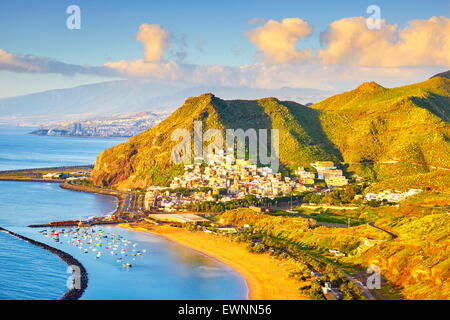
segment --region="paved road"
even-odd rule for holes
[[[393,164],[400,163],[400,162],[412,164],[418,166],[423,166],[424,164],[409,161],[401,160],[390,160],[386,161],[375,161],[371,163],[388,164]],[[426,164],[429,168],[448,171],[450,170],[450,168],[446,167],[444,167],[429,165]],[[341,164],[362,164],[365,162],[341,162]]]
[[[134,194],[130,193],[128,194],[127,194],[124,205],[124,212],[127,213],[132,213],[133,211]]]
[[[390,232],[377,226],[375,226],[373,222],[371,222],[367,224],[369,225],[369,226],[373,228],[377,229],[388,234],[393,238],[391,239],[396,239],[398,236],[393,233]]]
[[[367,287],[367,286],[363,284],[360,280],[357,279],[352,277],[345,272],[341,269],[341,270],[347,279],[352,282],[359,287],[362,291],[365,297],[369,300],[377,300],[376,298],[370,291]]]

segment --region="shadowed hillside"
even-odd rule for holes
[[[127,142],[105,151],[98,157],[93,174],[93,182],[98,185],[109,185],[120,188],[138,187],[143,188],[153,185],[167,185],[172,177],[181,173],[183,167],[173,165],[171,161],[171,151],[178,142],[170,141],[171,133],[178,128],[185,128],[192,131],[194,120],[202,120],[204,131],[210,128],[221,129],[255,129],[272,128],[280,130],[280,161],[284,171],[318,160],[328,160],[347,163],[349,172],[355,172],[376,181],[384,181],[406,175],[427,174],[439,167],[450,167],[450,127],[448,123],[450,116],[450,87],[448,78],[435,77],[427,81],[407,86],[389,89],[372,82],[363,84],[354,90],[332,97],[308,107],[292,102],[280,101],[274,98],[267,98],[256,100],[223,100],[209,93],[190,98],[168,118],[157,126],[131,139]]]
[[[312,106],[316,110],[320,111],[320,121],[326,134],[333,144],[337,146],[343,157],[345,162],[350,164],[350,169],[364,175],[368,169],[373,171],[374,180],[383,180],[392,177],[429,172],[432,167],[450,167],[450,146],[449,142],[450,128],[448,122],[450,118],[450,81],[446,78],[436,77],[427,81],[416,84],[390,89],[385,88],[375,83],[365,83],[352,91],[331,97]],[[354,165],[360,162],[365,162],[364,166]]]
[[[121,188],[138,187],[143,188],[153,184],[162,185],[167,185],[174,176],[179,174],[182,167],[173,165],[171,161],[171,151],[179,141],[171,141],[171,134],[175,129],[184,128],[192,132],[194,121],[199,120],[203,122],[203,131],[211,128],[223,130],[228,128],[245,130],[250,128],[259,129],[269,128],[280,129],[280,161],[284,169],[293,169],[302,164],[306,164],[321,159],[339,161],[340,154],[327,139],[321,129],[318,117],[318,112],[296,103],[290,102],[282,102],[274,98],[268,98],[257,100],[238,100],[226,101],[216,97],[212,94],[204,94],[197,97],[187,99],[185,103],[168,118],[157,126],[141,134],[130,139],[127,143],[119,145],[102,153],[97,160],[93,175],[94,184],[103,185],[112,185]]]

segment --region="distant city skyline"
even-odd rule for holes
[[[121,79],[138,79],[191,86],[203,85],[265,88],[296,87],[316,88],[337,92],[350,89],[364,81],[374,80],[385,86],[395,86],[424,80],[435,73],[450,69],[450,5],[448,1],[375,1],[348,1],[341,3],[330,1],[229,1],[225,2],[199,1],[192,2],[180,1],[157,2],[153,1],[26,1],[20,0],[0,3],[0,97],[9,97],[47,90],[71,87],[91,83]],[[71,4],[80,7],[81,30],[70,30],[65,23],[71,14],[65,11]],[[366,11],[370,5],[376,5],[381,12],[380,30],[369,30],[366,20],[374,14]]]

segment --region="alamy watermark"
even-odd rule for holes
[[[79,266],[75,265],[69,265],[67,268],[66,272],[70,274],[71,274],[68,278],[66,284],[68,289],[72,290],[73,289],[81,290],[81,270]]]
[[[203,134],[203,125],[202,121],[194,121],[193,129],[193,133],[187,129],[176,129],[171,136],[171,140],[179,143],[173,148],[171,156],[174,164],[191,164],[194,162],[204,161],[210,163],[213,155],[221,154],[234,156],[240,160],[246,160],[254,164],[267,165],[271,167],[273,174],[279,171],[279,129],[257,129],[251,128],[244,131],[243,129],[208,129]],[[270,135],[270,144],[268,140]],[[204,145],[205,141],[208,144]]]
[[[381,28],[381,8],[377,5],[369,5],[366,11],[368,15],[369,14],[371,15],[367,18],[366,25],[369,30],[380,30]]]
[[[367,279],[366,284],[367,288],[371,290],[374,289],[381,289],[381,269],[376,265],[372,264],[366,269],[367,274],[371,274]]]
[[[78,30],[81,29],[81,11],[79,6],[77,5],[69,5],[66,10],[66,13],[70,15],[66,18],[66,25],[69,30],[74,30],[74,29]]]

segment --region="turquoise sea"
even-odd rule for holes
[[[63,241],[55,242],[39,233],[39,229],[27,228],[29,224],[50,222],[54,220],[84,218],[95,215],[108,214],[116,209],[113,197],[62,190],[57,184],[45,183],[13,182],[0,182],[0,226],[68,252],[81,262],[88,271],[89,283],[82,299],[246,299],[248,291],[244,279],[237,273],[227,266],[190,249],[146,233],[134,232],[115,227],[95,228],[109,234],[115,234],[136,244],[140,250],[145,249],[146,254],[133,261],[133,268],[125,269],[111,256],[105,255],[98,259],[92,253],[84,254],[79,249]],[[0,233],[0,299],[59,299],[67,290],[66,283],[68,276],[66,264],[53,254],[4,233]],[[49,167],[71,165],[92,164],[98,154],[103,150],[122,141],[109,139],[42,137],[26,135],[33,128],[25,128],[0,126],[0,170]]]

